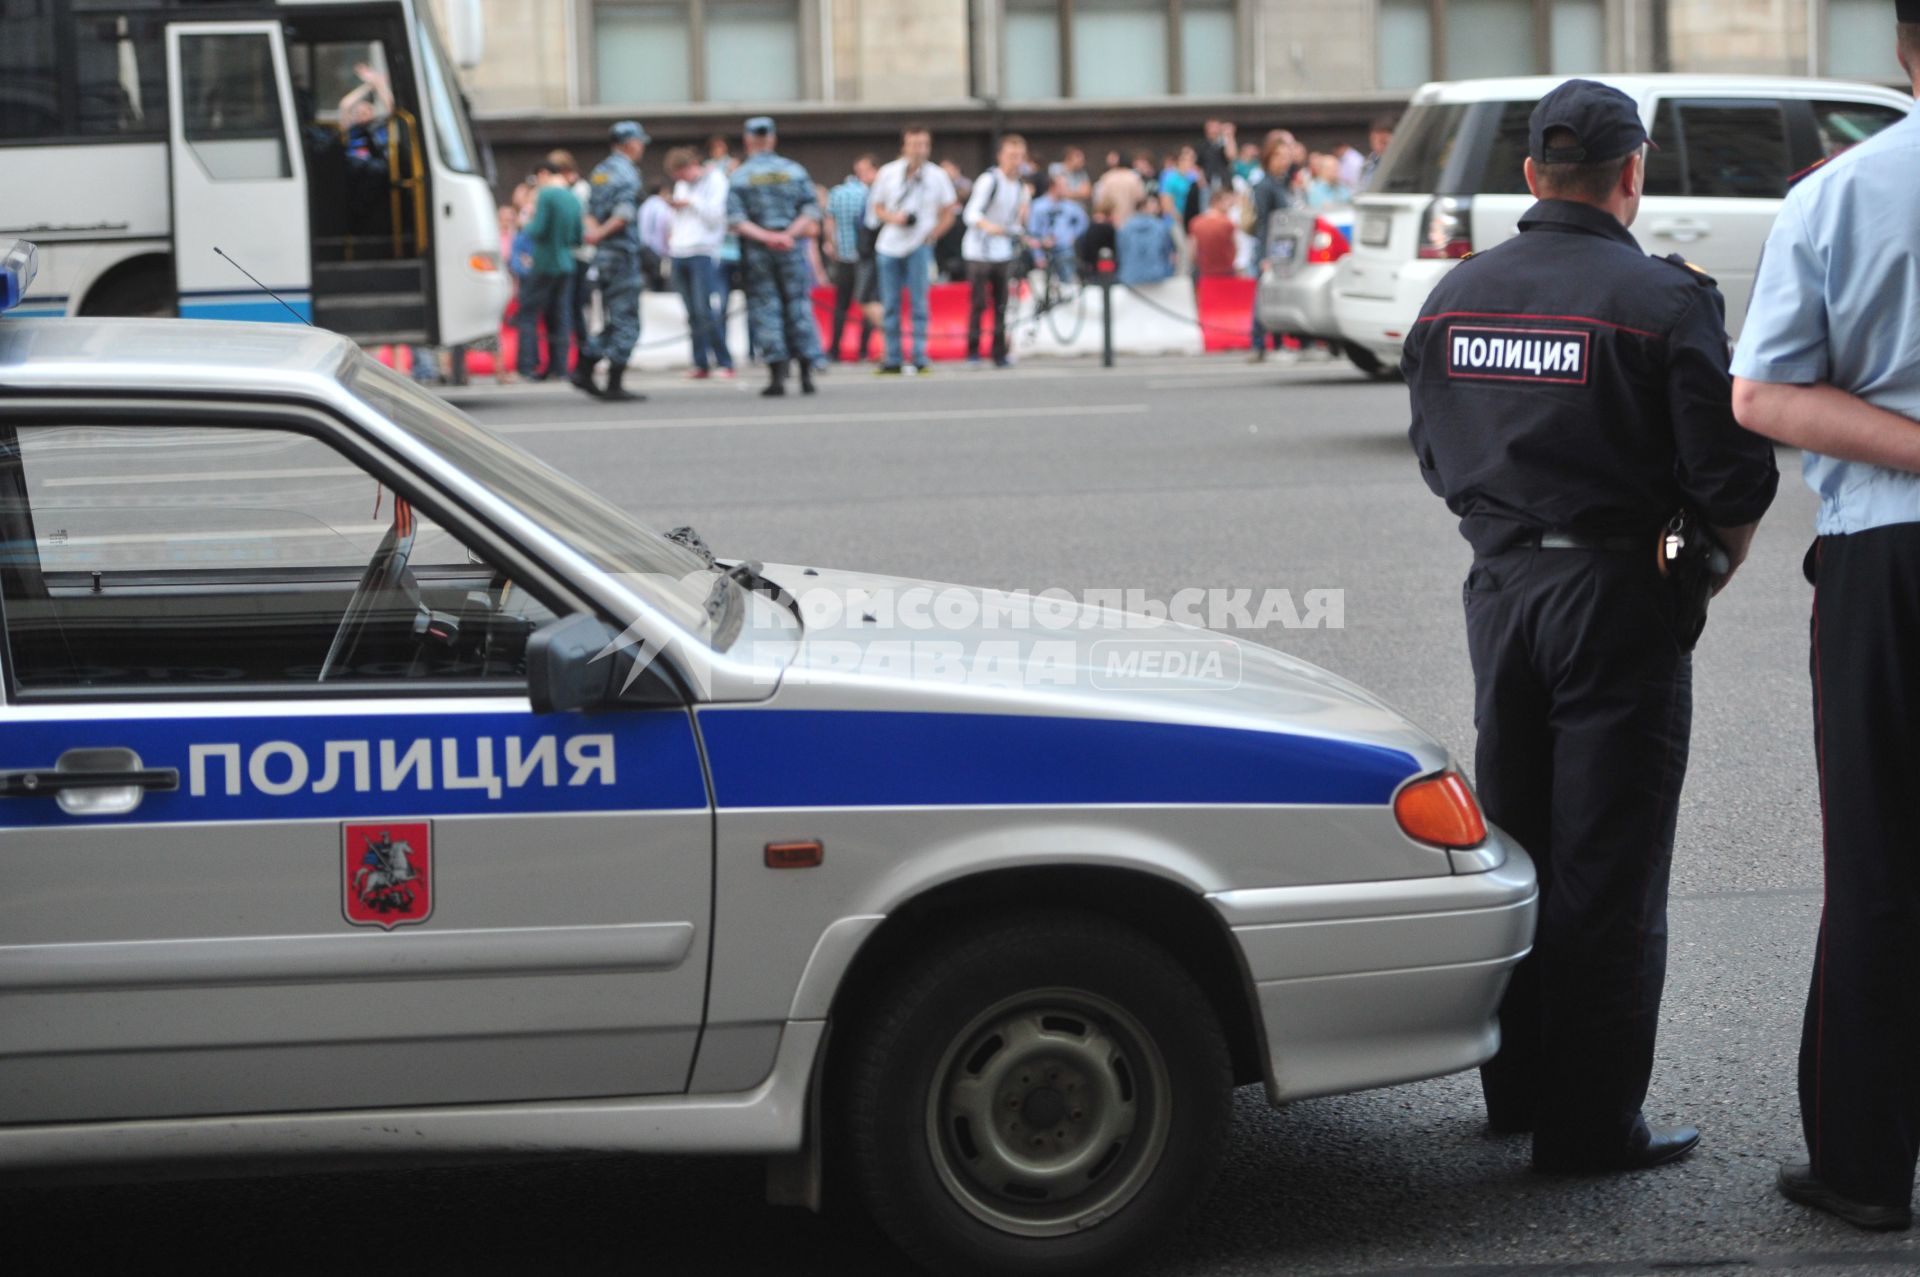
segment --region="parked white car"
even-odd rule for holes
[[[1656,147],[1649,155],[1646,193],[1632,233],[1650,254],[1679,253],[1720,282],[1732,336],[1738,337],[1762,248],[1793,175],[1901,120],[1914,106],[1911,96],[1861,83],[1798,78],[1673,75],[1595,76],[1636,99]],[[1418,90],[1367,193],[1356,199],[1355,243],[1336,269],[1333,308],[1340,334],[1387,365],[1398,365],[1406,335],[1438,278],[1469,253],[1485,250],[1518,232],[1518,221],[1533,202],[1522,175],[1532,108],[1563,76],[1432,83]]]
[[[1270,219],[1267,255],[1261,264],[1256,300],[1260,322],[1267,332],[1310,342],[1325,342],[1344,353],[1357,368],[1376,378],[1397,376],[1397,361],[1384,362],[1371,350],[1348,340],[1340,332],[1334,310],[1334,287],[1341,259],[1350,253],[1356,212],[1349,204],[1316,208],[1298,206],[1277,210]]]

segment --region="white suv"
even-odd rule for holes
[[[1646,195],[1632,232],[1650,254],[1679,253],[1717,279],[1726,298],[1730,335],[1738,336],[1761,251],[1792,175],[1898,121],[1915,106],[1907,95],[1861,83],[1794,78],[1673,75],[1599,76],[1635,99],[1658,148],[1649,154]],[[1353,251],[1341,260],[1334,286],[1334,315],[1343,338],[1397,367],[1406,335],[1433,285],[1457,260],[1506,240],[1533,202],[1522,175],[1532,108],[1563,76],[1432,83],[1418,91],[1369,189],[1356,203]]]

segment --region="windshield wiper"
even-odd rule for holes
[[[714,627],[714,645],[718,650],[730,646],[741,626],[737,623],[730,626],[728,622],[733,613],[729,604],[734,592],[728,588],[730,582],[748,593],[760,593],[787,610],[804,626],[804,621],[798,601],[784,587],[765,575],[761,561],[742,560],[729,565],[722,565],[699,533],[690,524],[672,528],[666,535],[667,539],[686,548],[702,558],[707,566],[720,573],[705,601],[704,608]]]
[[[690,525],[682,525],[672,529],[665,534],[666,539],[687,548],[703,559],[707,567],[716,567],[716,557],[699,533]]]

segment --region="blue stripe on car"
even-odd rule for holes
[[[122,816],[70,816],[48,794],[0,798],[0,827],[611,811],[702,810],[709,804],[706,783],[686,712],[633,710],[590,715],[513,713],[48,720],[15,721],[0,728],[0,770],[50,769],[67,749],[133,749],[146,767],[179,769],[179,790],[146,793],[135,811]],[[741,709],[703,709],[698,717],[720,808],[1166,804],[1379,805],[1421,767],[1413,756],[1392,748],[1281,732],[1089,718],[918,712]],[[611,769],[584,768],[568,751],[571,740],[595,763],[610,740]],[[526,765],[544,738],[552,766]]]
[[[1019,805],[1024,804],[1262,804],[1371,805],[1387,803],[1399,784],[1421,769],[1412,755],[1387,747],[1280,732],[1110,719],[915,712],[713,709],[698,714],[720,808]]]

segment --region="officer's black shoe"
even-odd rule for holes
[[[601,395],[603,399],[614,402],[640,402],[645,401],[646,395],[624,389],[622,384],[625,371],[625,365],[610,364],[607,387]]]
[[[770,364],[770,383],[760,392],[763,397],[780,397],[786,394],[785,382],[787,369],[784,361]]]
[[[1777,1189],[1787,1199],[1828,1213],[1860,1229],[1872,1231],[1906,1231],[1913,1224],[1910,1206],[1873,1205],[1847,1198],[1817,1178],[1808,1163],[1783,1164],[1777,1175]]]
[[[1552,1153],[1544,1156],[1536,1146],[1532,1169],[1544,1174],[1589,1174],[1627,1172],[1649,1169],[1679,1160],[1689,1154],[1699,1143],[1700,1131],[1693,1126],[1650,1127],[1624,1149],[1610,1152]]]
[[[601,391],[594,381],[592,365],[583,361],[569,377],[569,383],[575,388],[595,397],[601,397]]]
[[[813,378],[814,370],[809,360],[801,359],[798,364],[800,385],[802,394],[809,395],[816,393],[816,389]]]

